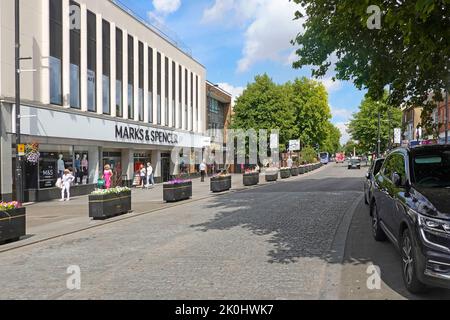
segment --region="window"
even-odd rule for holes
[[[175,102],[176,92],[176,65],[174,61],[172,61],[172,126],[175,127],[176,125],[176,106]]]
[[[183,125],[182,120],[182,68],[183,67],[179,66],[178,74],[179,80],[178,88],[179,92],[178,110],[179,110],[178,114],[179,118],[179,126],[177,127],[181,129]]]
[[[96,112],[96,74],[97,60],[96,43],[96,15],[88,10],[87,17],[87,62],[88,68],[87,72],[88,88],[88,111]]]
[[[189,117],[188,110],[188,102],[189,104],[188,97],[188,71],[189,70],[185,69],[185,107],[184,105],[185,111],[185,125],[184,129],[187,130],[188,130]]]
[[[139,58],[139,99],[138,103],[139,109],[139,121],[144,121],[144,47],[142,42],[139,42],[139,54],[138,52]]]
[[[165,61],[165,76],[164,74],[165,82],[165,101],[164,99],[165,107],[165,125],[168,126],[169,124],[169,60],[166,56]]]
[[[193,106],[194,90],[193,92],[194,84],[194,79],[192,71],[190,74],[190,111],[191,115],[190,122],[190,130],[193,130],[194,126],[193,125],[194,121]]]
[[[134,38],[130,35],[128,35],[128,119],[134,119]]]
[[[49,60],[50,74],[50,103],[60,105],[62,105],[62,34],[62,2],[59,0],[50,0],[49,3],[50,17],[49,21],[50,33],[50,56]]]
[[[110,25],[108,21],[103,20],[102,25],[102,32],[103,60],[103,86],[102,90],[103,94],[103,114],[111,114],[110,105],[110,83],[111,61],[110,57],[111,51]]]
[[[196,112],[196,118],[198,124],[199,118],[199,107],[198,109],[199,103],[199,80],[197,75],[196,77],[196,84],[195,88],[196,102],[196,109],[195,114]]]
[[[149,111],[148,109],[149,115],[149,122],[153,124],[153,70],[153,50],[152,48],[148,48],[148,69],[149,67],[148,76],[148,86],[149,84],[148,93],[148,105]]]
[[[387,179],[391,180],[392,178],[392,174],[394,173],[398,173],[401,177],[403,179],[407,178],[406,177],[405,160],[403,156],[404,155],[398,154],[400,153],[395,153],[390,156],[385,162],[384,175]]]
[[[120,29],[116,29],[116,117],[123,117],[123,34]]]
[[[162,63],[161,59],[161,55],[158,51],[157,56],[157,124],[161,126],[161,84],[162,86],[161,80],[162,82],[161,75],[161,63]]]
[[[81,51],[80,44],[80,29],[74,28],[70,30],[70,106],[76,109],[80,109],[80,49]],[[76,3],[71,0],[70,5],[79,7],[80,6]]]

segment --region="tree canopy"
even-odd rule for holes
[[[279,85],[273,82],[268,74],[255,76],[255,81],[249,84],[241,96],[237,98],[231,128],[236,129],[253,129],[257,132],[261,129],[269,130],[278,129],[280,133],[280,151],[285,151],[290,140],[301,139],[303,145],[314,146],[318,145],[325,150],[332,152],[339,147],[340,131],[330,123],[331,113],[328,103],[328,95],[324,86],[319,82],[305,78],[298,79],[294,81]]]
[[[354,140],[360,141],[358,147],[362,152],[367,153],[376,152],[378,143],[378,111],[380,111],[381,119],[381,140],[381,151],[387,150],[389,145],[389,141],[392,140],[394,128],[401,128],[402,113],[400,109],[390,106],[386,101],[388,98],[386,93],[382,101],[375,101],[369,97],[366,97],[362,102],[357,113],[354,114],[349,125],[349,132]]]
[[[300,47],[296,52],[299,58],[294,64],[295,68],[314,65],[313,75],[317,77],[325,76],[332,65],[335,65],[336,79],[345,80],[352,80],[359,89],[368,89],[369,96],[376,100],[381,99],[387,85],[391,90],[390,100],[392,105],[399,105],[405,102],[409,104],[422,105],[431,91],[437,101],[442,99],[442,90],[448,86],[450,66],[450,0],[422,0],[398,1],[364,0],[360,1],[348,0],[291,0],[304,7],[295,14],[296,18],[303,17],[302,11],[306,14],[305,31],[300,33],[292,42]],[[369,5],[378,5],[381,10],[381,29],[369,29],[368,23],[373,13],[368,11]]]

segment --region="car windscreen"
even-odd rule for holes
[[[413,168],[412,177],[413,183],[419,186],[435,188],[450,188],[450,151],[440,151],[442,152],[431,151],[428,153],[419,153],[413,156],[412,170]]]

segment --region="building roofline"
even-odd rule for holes
[[[180,43],[168,35],[157,27],[153,25],[140,16],[134,11],[127,6],[120,0],[108,0],[110,3],[120,10],[128,15],[155,34],[163,40],[175,48],[184,55],[198,64],[206,70],[206,67],[196,59],[193,56],[191,49],[184,44],[185,43]],[[182,49],[183,45],[185,48],[185,50]]]
[[[231,97],[232,99],[232,94],[227,91],[223,89],[219,86],[216,84],[215,84],[208,80],[206,80],[206,83],[212,87],[215,88],[225,94]]]

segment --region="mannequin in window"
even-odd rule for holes
[[[76,184],[80,184],[82,181],[83,174],[81,170],[81,164],[80,155],[76,153],[74,165],[75,173],[75,180]]]
[[[88,184],[88,170],[89,164],[87,158],[87,154],[83,154],[83,159],[81,161],[81,172],[80,174],[82,177],[83,180],[85,176],[86,178],[87,176],[86,180],[86,184]]]
[[[62,178],[64,174],[65,166],[64,160],[63,159],[63,155],[61,154],[59,154],[59,158],[57,162],[58,176],[60,178]]]

